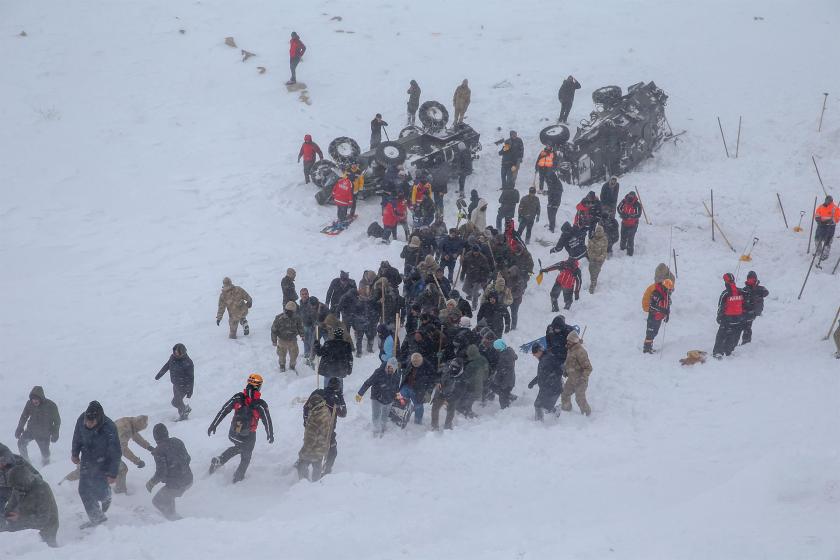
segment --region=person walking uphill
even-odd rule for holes
[[[543,421],[545,412],[556,412],[556,403],[563,390],[562,372],[563,374],[563,360],[552,352],[548,351],[538,344],[534,344],[531,350],[532,354],[538,361],[537,375],[528,385],[529,390],[538,384],[539,390],[534,403],[536,421]]]
[[[564,309],[569,310],[574,299],[579,299],[582,281],[582,277],[577,259],[570,257],[568,259],[543,269],[539,272],[543,273],[558,270],[559,272],[554,285],[550,291],[550,295],[553,313],[559,311],[558,298],[562,292],[564,299]]]
[[[52,400],[46,399],[42,386],[34,386],[30,393],[19,420],[15,433],[18,443],[18,448],[21,456],[29,462],[28,449],[29,443],[34,440],[39,448],[42,460],[42,465],[46,466],[50,461],[50,442],[58,442],[61,421],[57,406]]]
[[[453,126],[463,123],[463,120],[467,109],[471,101],[471,91],[468,85],[468,80],[464,79],[460,85],[456,89],[453,96],[453,103],[454,111]]]
[[[416,121],[416,114],[419,107],[419,101],[421,93],[421,89],[415,80],[411,80],[409,88],[406,93],[408,94],[409,98],[407,104],[407,126],[414,126]]]
[[[509,134],[509,138],[504,141],[502,147],[498,153],[502,156],[501,165],[501,174],[502,188],[514,188],[519,168],[524,157],[524,144],[521,138],[519,138],[516,132],[512,130]]]
[[[80,467],[80,474],[78,491],[89,519],[81,528],[93,527],[107,521],[106,513],[111,503],[111,494],[110,485],[116,482],[122,455],[117,429],[113,421],[106,416],[100,403],[92,400],[84,413],[79,416],[75,426],[71,449],[71,461]]]
[[[249,376],[244,390],[236,394],[228,400],[218,413],[207,430],[208,437],[214,434],[221,421],[232,411],[234,412],[228,436],[233,445],[227,449],[219,456],[212,458],[209,473],[213,474],[216,470],[237,455],[241,455],[240,463],[233,476],[233,483],[243,480],[251,459],[256,441],[256,434],[259,422],[263,422],[268,442],[273,444],[274,440],[273,426],[267,403],[261,397],[260,390],[264,380],[261,375],[254,373]]]
[[[156,445],[152,453],[155,461],[156,469],[154,475],[146,484],[146,488],[150,494],[158,483],[163,483],[164,487],[156,493],[152,500],[153,505],[163,514],[166,519],[173,521],[181,518],[177,513],[175,507],[175,499],[181,497],[191,486],[193,482],[193,474],[190,466],[191,458],[184,445],[180,439],[169,436],[168,430],[164,424],[158,422],[153,429],[153,435]]]
[[[328,340],[322,345],[318,339],[315,340],[313,348],[314,354],[321,357],[318,367],[318,375],[323,375],[325,386],[331,378],[339,378],[339,382],[352,373],[353,361],[353,344],[344,338],[344,330],[337,326],[333,331],[333,338]]]
[[[291,77],[290,80],[286,82],[286,86],[291,85],[296,83],[296,69],[302,58],[306,50],[306,47],[296,32],[292,32],[290,40],[290,51],[289,49]]]
[[[216,321],[217,326],[219,325],[225,312],[227,310],[230,330],[229,338],[236,339],[237,335],[238,325],[243,325],[243,333],[245,336],[249,335],[249,327],[247,319],[248,310],[252,307],[253,301],[251,297],[243,288],[234,285],[229,277],[225,277],[219,299]]]
[[[8,483],[12,491],[12,497],[5,509],[4,519],[0,519],[0,532],[12,532],[30,529],[38,530],[42,540],[50,547],[54,548],[58,546],[56,540],[59,525],[58,508],[53,494],[48,483],[35,473],[26,465],[19,465],[10,469],[8,473]]]
[[[500,204],[496,220],[496,228],[498,231],[502,231],[502,225],[505,220],[514,218],[516,211],[516,207],[520,199],[519,191],[511,185],[502,189],[499,199],[499,204]]]
[[[816,244],[816,248],[821,250],[819,257],[818,267],[822,261],[828,259],[832,242],[836,228],[836,224],[840,221],[840,209],[831,196],[826,196],[824,203],[816,208],[814,219],[817,225],[814,240]]]
[[[302,321],[298,314],[297,306],[292,300],[285,304],[283,313],[276,316],[271,327],[271,339],[272,345],[276,347],[279,360],[279,368],[281,373],[286,371],[286,355],[289,354],[289,365],[290,369],[296,372],[296,363],[299,353],[299,349],[297,341],[297,336],[304,340],[304,329]]]
[[[150,452],[154,449],[151,444],[139,433],[147,428],[148,424],[148,416],[144,415],[133,417],[124,417],[116,420],[115,423],[121,448],[122,456],[133,463],[140,469],[145,468],[145,462],[134,454],[128,446],[129,441],[133,441],[145,449]],[[114,490],[115,493],[120,493],[127,494],[127,488],[126,483],[128,468],[124,461],[120,461],[118,475]]]
[[[620,241],[620,250],[626,250],[628,256],[633,256],[634,250],[634,240],[638,227],[639,219],[642,214],[642,207],[635,192],[631,191],[624,198],[618,207],[618,213],[621,218]]]
[[[608,249],[608,241],[606,233],[600,223],[595,226],[594,233],[587,247],[587,251],[590,280],[589,293],[594,294],[601,269],[607,257]]]
[[[329,450],[334,419],[325,399],[319,391],[314,391],[310,396],[304,406],[304,443],[298,454],[298,460],[295,464],[300,480],[305,478],[314,482],[321,478],[323,470],[323,462]]]
[[[329,446],[326,454],[322,456],[324,460],[320,477],[330,473],[337,457],[337,441],[335,427],[336,429],[337,418],[345,418],[347,414],[347,410],[343,392],[342,383],[339,378],[331,378],[324,388],[315,390],[310,396],[315,395],[320,395],[325,401],[330,418],[330,433]],[[304,404],[303,415],[304,426],[307,426],[311,410]]]
[[[296,272],[294,268],[288,268],[286,274],[281,281],[281,287],[283,298],[282,304],[285,306],[290,301],[296,303],[297,305],[298,295],[295,284]]]
[[[167,371],[170,373],[170,379],[173,389],[173,397],[171,403],[178,411],[179,415],[179,420],[186,420],[192,408],[184,403],[184,398],[191,398],[194,390],[194,365],[191,359],[187,354],[187,350],[184,344],[178,343],[173,346],[172,355],[155,376],[155,380],[160,380]]]
[[[322,160],[324,159],[323,153],[317,143],[313,142],[311,134],[306,134],[304,137],[304,141],[300,148],[297,160],[298,164],[303,159],[303,167],[305,182],[305,184],[309,184],[311,177],[311,171],[316,161],[316,156]]]
[[[370,149],[372,150],[381,144],[382,128],[388,126],[388,123],[384,121],[381,114],[377,113],[371,122],[371,126]]]
[[[725,273],[723,277],[725,288],[719,299],[717,315],[717,322],[719,326],[713,350],[713,357],[720,359],[724,355],[730,356],[739,340],[744,320],[744,295],[735,283],[734,276],[730,273]]]
[[[379,366],[373,373],[362,385],[355,396],[356,403],[360,403],[367,390],[371,388],[372,426],[374,438],[384,436],[390,408],[398,389],[399,379],[396,373],[399,368],[397,359],[392,357],[388,359],[386,363]]]
[[[561,394],[561,410],[566,411],[571,411],[571,395],[575,394],[575,399],[581,413],[588,416],[592,413],[586,398],[586,392],[589,377],[592,371],[592,367],[587,353],[577,332],[571,332],[567,337],[567,354],[564,366],[564,374],[567,378]]]
[[[646,325],[646,335],[643,347],[643,353],[651,354],[654,352],[652,346],[654,340],[659,331],[662,321],[668,322],[670,311],[670,295],[674,288],[674,281],[668,277],[663,280],[655,283],[646,290],[642,303],[642,309],[648,313]]]
[[[575,91],[581,87],[580,83],[571,75],[569,75],[562,84],[558,92],[558,98],[561,104],[561,110],[558,122],[566,123],[574,101]]]
[[[744,317],[745,319],[741,339],[741,345],[746,344],[751,342],[752,336],[752,325],[754,320],[762,314],[764,306],[764,298],[769,297],[769,292],[759,281],[755,271],[749,271],[744,286],[741,290],[744,296]]]
[[[534,223],[539,220],[541,207],[539,198],[536,194],[536,187],[529,187],[529,194],[525,196],[520,200],[518,210],[519,226],[516,233],[521,237],[523,232],[526,232],[525,243],[529,245]]]

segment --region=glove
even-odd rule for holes
[[[528,384],[528,388],[531,389],[533,388],[536,383],[536,381],[532,381]]]
[[[509,333],[510,329],[509,327],[504,329],[504,333],[507,333],[505,334]]]
[[[552,254],[557,252],[559,250],[555,247],[550,249],[550,253],[552,253]]]
[[[273,444],[274,442],[274,437],[273,435],[269,435],[267,439],[268,439],[268,443]]]
[[[580,296],[580,294],[579,292],[575,292],[574,297],[575,300],[579,300]]]
[[[136,465],[137,467],[141,469],[145,467],[145,462],[141,460],[139,460]]]
[[[362,395],[358,394],[356,394],[355,397],[355,401],[358,403],[362,402],[363,398]]]
[[[669,314],[666,314],[664,318],[664,320],[667,324],[669,320]]]
[[[188,399],[192,397],[192,391],[188,392],[185,396],[185,398],[189,398]]]
[[[58,434],[53,434],[52,436],[51,434],[50,440],[52,443],[56,443],[57,442],[59,437]]]
[[[217,318],[216,321],[217,326],[219,326],[221,321],[221,318]]]
[[[215,428],[211,426],[212,427],[209,427],[207,431],[208,437],[214,434],[215,434]]]
[[[513,172],[516,172],[517,170],[517,165],[516,167],[515,165],[511,167],[511,171]]]
[[[540,219],[538,214],[535,218],[535,222],[539,222]]]
[[[15,432],[15,438],[19,440],[23,433],[23,429],[22,428],[18,428]]]
[[[80,458],[77,456],[71,456],[71,462],[74,464],[79,465],[80,463]]]
[[[157,481],[153,479],[150,479],[146,484],[145,486],[148,492],[152,493],[154,487],[157,483]]]
[[[247,307],[250,309],[252,307],[252,303],[254,302],[250,301],[248,302],[247,303]]]

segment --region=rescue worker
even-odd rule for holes
[[[281,373],[286,371],[286,355],[289,355],[289,368],[296,373],[296,363],[299,353],[297,337],[304,339],[304,329],[302,321],[297,312],[297,306],[292,300],[285,304],[283,313],[276,315],[271,328],[271,343],[275,346],[279,361],[279,368]]]
[[[600,223],[595,226],[594,233],[587,246],[587,250],[590,279],[589,293],[594,294],[601,269],[607,257],[608,249],[608,241],[606,233]]]
[[[458,150],[453,161],[453,166],[458,176],[459,190],[458,197],[462,199],[465,197],[465,182],[467,177],[473,173],[473,155],[464,142],[459,142],[457,145]]]
[[[555,155],[553,149],[545,145],[538,155],[535,166],[535,171],[537,172],[539,179],[539,193],[543,195],[543,188],[548,174],[553,172]]]
[[[349,177],[349,175],[346,171],[335,183],[332,190],[332,194],[337,210],[337,222],[348,222],[348,210],[354,202],[353,184]]]
[[[634,250],[634,241],[640,217],[642,213],[641,205],[635,192],[631,191],[623,199],[618,208],[618,213],[621,218],[620,241],[620,250],[626,250],[628,256],[633,256]]]
[[[335,427],[336,429],[337,418],[345,418],[347,414],[347,410],[343,392],[343,385],[340,378],[331,378],[326,384],[325,388],[314,391],[313,394],[318,394],[324,399],[331,418],[330,427],[331,432],[328,450],[324,457],[324,461],[321,476],[325,475],[330,473],[337,457],[337,441]],[[304,426],[308,425],[307,424],[310,411],[305,404],[303,411],[303,416]]]
[[[419,107],[419,101],[421,93],[421,89],[415,80],[410,80],[410,86],[406,93],[408,94],[409,98],[407,104],[407,126],[414,126],[415,124],[416,114]]]
[[[536,187],[529,187],[529,194],[523,197],[519,203],[518,213],[519,225],[517,231],[517,235],[522,236],[523,230],[525,233],[525,243],[529,245],[533,226],[535,222],[539,221],[540,213],[540,202],[536,192]]]
[[[49,484],[25,465],[19,465],[10,469],[8,473],[8,482],[12,490],[12,496],[5,509],[4,519],[0,520],[0,532],[11,532],[32,529],[38,530],[41,538],[49,547],[54,548],[58,546],[56,540],[59,523],[58,508],[53,494]]]
[[[561,110],[558,122],[566,123],[574,101],[575,91],[581,87],[580,83],[570,74],[563,82],[558,92],[558,98],[561,104]]]
[[[230,330],[228,338],[236,339],[237,335],[238,325],[242,324],[244,336],[249,335],[249,327],[247,319],[248,310],[252,307],[253,302],[251,297],[243,288],[234,285],[229,277],[225,277],[219,299],[216,321],[217,326],[219,325],[225,312],[227,310]]]
[[[331,412],[325,399],[319,391],[314,391],[307,400],[304,406],[304,443],[298,454],[298,460],[295,465],[298,472],[299,479],[307,479],[315,482],[320,479],[323,471],[323,462],[329,449],[333,420]]]
[[[19,420],[15,433],[18,443],[18,448],[21,456],[29,462],[28,449],[29,443],[34,440],[39,448],[42,460],[42,465],[46,466],[50,461],[50,442],[54,443],[58,441],[61,421],[57,406],[52,400],[46,398],[42,386],[34,386],[30,393]]]
[[[576,225],[572,225],[566,221],[561,227],[561,235],[556,245],[549,252],[554,253],[559,252],[565,249],[570,257],[579,260],[587,257],[586,238],[586,230]]]
[[[175,507],[175,499],[181,497],[191,486],[193,482],[193,474],[190,466],[191,458],[184,445],[180,439],[169,436],[169,432],[164,424],[158,423],[153,428],[153,435],[156,445],[152,453],[155,460],[156,469],[154,475],[146,484],[147,491],[151,493],[156,485],[160,483],[165,484],[152,499],[152,503],[168,520],[173,521],[181,518],[177,513]]]
[[[555,228],[557,211],[561,204],[563,192],[563,186],[556,172],[552,171],[546,173],[547,193],[547,210],[548,222],[547,226],[550,232],[554,234]]]
[[[381,114],[377,113],[371,123],[370,149],[373,150],[381,144],[382,128],[388,126],[388,123],[384,121]]]
[[[290,54],[290,62],[291,76],[290,80],[286,82],[286,85],[291,85],[296,83],[296,69],[302,58],[306,50],[306,47],[296,32],[292,32],[291,34],[289,56]]]
[[[236,455],[240,455],[240,463],[233,476],[233,483],[243,480],[251,459],[256,440],[256,434],[260,420],[262,421],[266,432],[268,443],[274,443],[273,427],[268,405],[261,397],[260,390],[264,380],[261,375],[254,373],[249,375],[245,389],[231,397],[219,411],[212,422],[207,431],[208,437],[213,435],[221,421],[232,411],[234,412],[228,436],[233,445],[227,449],[219,456],[212,458],[209,473],[213,474],[216,470]]]
[[[663,321],[668,322],[670,311],[670,295],[674,287],[674,281],[666,277],[663,281],[655,283],[648,300],[648,314],[646,326],[646,335],[643,347],[643,353],[651,354],[654,352],[652,345]]]
[[[719,326],[713,350],[713,357],[720,359],[723,355],[730,356],[738,342],[744,322],[744,295],[735,283],[734,275],[727,273],[722,276],[726,286],[719,299],[717,315],[717,322]]]
[[[456,89],[453,96],[453,103],[454,111],[453,126],[462,123],[467,109],[471,101],[471,91],[468,85],[468,80],[464,79],[460,85]]]
[[[563,391],[563,382],[562,377],[563,369],[563,361],[555,354],[547,351],[539,344],[534,344],[531,349],[532,354],[538,361],[537,374],[528,385],[529,390],[538,385],[539,389],[538,394],[534,402],[535,416],[535,421],[543,421],[545,411],[556,412],[556,404],[558,399]]]
[[[151,444],[139,433],[147,428],[148,424],[148,416],[144,415],[133,417],[124,417],[116,420],[115,423],[121,448],[122,456],[133,463],[140,469],[145,468],[145,462],[134,454],[128,446],[129,441],[133,441],[145,449],[150,452],[154,449]],[[121,461],[119,466],[118,475],[114,490],[115,493],[127,494],[126,477],[127,479],[128,468],[124,461]]]
[[[814,239],[816,244],[815,255],[817,250],[821,251],[819,257],[820,262],[828,258],[837,223],[840,222],[840,208],[834,202],[832,196],[826,196],[824,203],[816,208],[814,219],[817,225]],[[817,266],[820,267],[818,262]]]
[[[505,140],[498,154],[502,156],[501,165],[501,184],[503,189],[515,187],[518,170],[524,158],[524,144],[515,131],[511,130],[509,134],[509,138]],[[496,229],[501,229],[498,225]]]
[[[616,212],[618,201],[618,195],[620,184],[616,176],[612,176],[609,180],[602,185],[600,196],[600,200],[602,212],[603,213],[609,214],[610,217],[614,217]]]
[[[364,188],[365,178],[358,162],[354,161],[350,163],[349,169],[347,172],[348,179],[350,180],[353,187],[352,192],[352,203],[349,210],[349,216],[352,220],[356,215],[356,210],[359,193]]]
[[[71,449],[71,461],[79,467],[79,482],[78,491],[89,519],[81,528],[89,528],[107,521],[106,513],[111,503],[111,493],[110,486],[116,482],[121,461],[121,448],[116,426],[112,420],[106,416],[102,407],[97,401],[91,401],[84,413],[77,418]]]
[[[744,286],[741,290],[744,297],[744,322],[741,340],[741,345],[746,344],[751,342],[753,321],[762,314],[764,306],[764,298],[769,296],[769,292],[759,281],[755,271],[749,271]]]
[[[316,161],[316,157],[323,160],[324,156],[318,144],[313,141],[311,134],[305,134],[304,141],[300,148],[297,160],[298,164],[303,158],[303,169],[305,181],[305,184],[309,184],[311,177],[311,171]]]
[[[191,398],[194,390],[194,365],[192,360],[187,354],[187,348],[181,343],[177,343],[173,348],[171,356],[155,376],[155,380],[159,380],[168,371],[170,374],[170,379],[173,389],[173,397],[171,403],[178,411],[179,415],[179,420],[186,420],[192,408],[184,403],[184,398]]]
[[[562,292],[564,299],[564,309],[569,310],[573,300],[579,300],[582,277],[577,259],[571,257],[547,268],[541,269],[541,272],[544,273],[556,270],[560,271],[550,292],[553,313],[559,311],[558,298]]]
[[[288,268],[286,274],[281,281],[281,287],[283,298],[282,304],[285,306],[289,301],[296,303],[298,299],[298,294],[295,285],[296,272],[294,268]]]
[[[592,371],[592,367],[587,353],[582,345],[582,341],[577,333],[573,331],[567,337],[567,354],[564,365],[564,374],[566,378],[561,396],[561,410],[566,411],[571,411],[571,395],[575,394],[575,399],[581,413],[588,416],[592,413],[586,398],[586,392],[589,377]]]
[[[589,191],[587,195],[581,200],[576,207],[576,213],[574,219],[573,224],[578,226],[587,232],[590,239],[594,233],[594,228],[601,214],[601,208],[600,203],[594,191]]]

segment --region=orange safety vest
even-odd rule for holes
[[[815,213],[815,218],[820,222],[827,223],[832,220],[835,224],[840,222],[840,208],[833,202],[828,205],[823,204],[818,207]]]
[[[546,152],[544,149],[540,154],[537,161],[537,166],[544,168],[553,168],[554,153],[552,151]]]

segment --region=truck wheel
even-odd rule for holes
[[[398,136],[401,139],[413,134],[422,134],[422,129],[418,127],[414,126],[407,126],[401,130]]]
[[[348,137],[338,137],[329,144],[328,152],[335,161],[341,163],[346,163],[353,159],[357,158],[361,152],[360,147],[356,141]]]
[[[555,148],[561,147],[563,145],[569,140],[570,136],[569,128],[565,125],[561,124],[557,124],[546,127],[540,131],[540,140],[544,145]]]
[[[314,184],[320,188],[330,186],[335,183],[340,174],[338,167],[334,162],[327,160],[320,160],[313,165],[311,172],[311,178]]]
[[[393,141],[387,141],[378,145],[375,151],[375,158],[377,162],[385,166],[392,165],[397,165],[403,163],[406,158],[406,153],[402,146]]]
[[[618,86],[607,86],[596,89],[592,94],[593,103],[605,105],[614,105],[622,96],[622,89]]]
[[[443,129],[448,122],[449,116],[447,109],[441,103],[434,101],[425,101],[420,107],[418,113],[421,123],[428,129],[433,131]]]
[[[315,197],[316,201],[319,205],[323,205],[327,204],[331,201],[332,193],[330,188],[323,188],[316,192]]]

